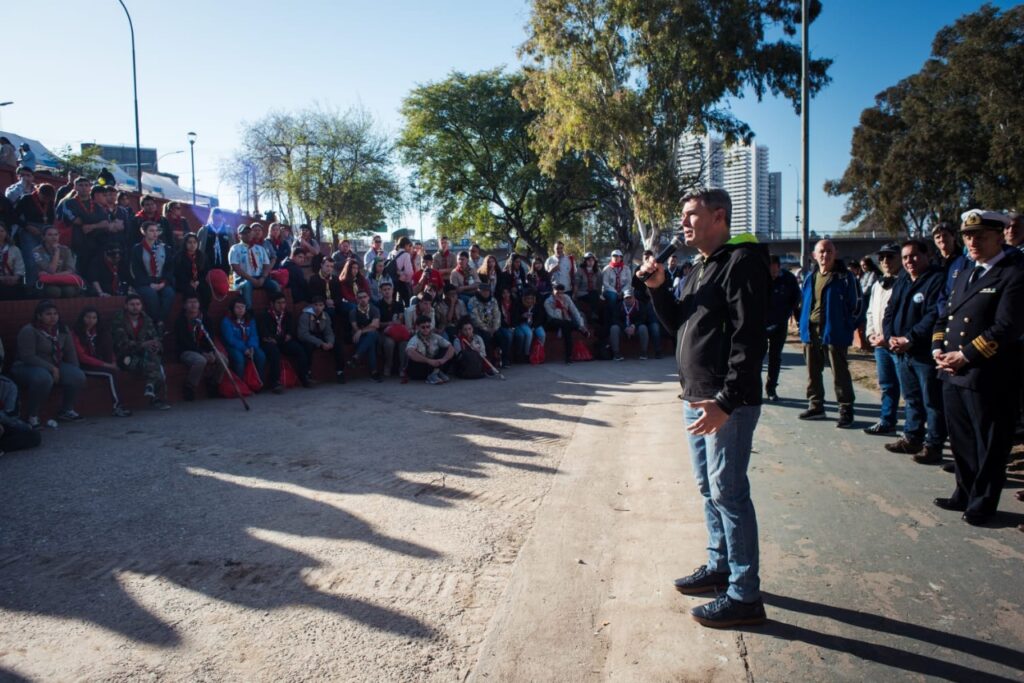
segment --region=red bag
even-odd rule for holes
[[[587,345],[580,339],[576,339],[572,347],[571,360],[575,362],[584,362],[593,360],[593,357]]]
[[[391,323],[385,328],[384,333],[397,342],[407,341],[411,338],[411,334],[408,328],[404,324],[398,323]]]
[[[290,272],[286,269],[279,269],[270,271],[270,277],[276,281],[282,288],[287,287],[290,279]]]
[[[529,362],[534,365],[543,364],[545,361],[545,348],[543,343],[536,337],[534,337],[531,346],[529,357]]]
[[[84,281],[80,276],[71,273],[59,274],[49,274],[44,272],[40,272],[37,277],[38,281],[44,285],[69,286],[73,286],[84,289],[85,285]]]
[[[228,275],[219,269],[215,268],[209,271],[207,275],[207,281],[211,288],[214,298],[219,301],[223,300],[228,295],[229,289]]]
[[[252,392],[257,392],[263,387],[263,383],[258,371],[252,358],[249,358],[246,363],[244,374],[244,383],[250,388]]]
[[[252,392],[245,382],[230,370],[226,372],[222,373],[222,377],[218,385],[218,393],[224,398],[235,398],[240,394],[244,397],[251,396]],[[230,377],[234,377],[238,389],[237,393]]]
[[[285,388],[292,388],[298,386],[300,382],[294,369],[288,359],[282,357],[280,360],[280,372],[279,381]]]

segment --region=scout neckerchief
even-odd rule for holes
[[[153,279],[157,279],[159,275],[158,270],[158,266],[156,254],[154,249],[155,245],[150,245],[148,240],[143,239],[142,244],[143,248],[148,255],[150,275]]]
[[[104,263],[110,273],[111,279],[111,283],[110,294],[116,295],[120,289],[119,282],[118,270],[115,264],[106,256],[104,256]]]
[[[234,321],[235,325],[239,328],[239,332],[241,336],[243,343],[247,342],[249,335],[249,331],[247,321],[244,316],[240,319],[236,318]]]
[[[188,322],[194,342],[198,345],[205,337],[205,333],[202,324],[202,319],[201,315],[198,315],[194,318],[189,320]]]
[[[623,303],[623,307],[625,315],[625,326],[628,327],[631,325],[631,320],[632,314],[636,311],[637,307],[637,303],[634,297],[632,306],[627,307],[624,300]]]
[[[512,303],[511,298],[506,302],[502,299],[501,305],[503,314],[505,320],[512,324],[512,315],[511,311]]]
[[[190,267],[191,281],[199,281],[198,273],[197,256],[195,255],[199,252],[187,252],[186,250],[186,255],[190,262]]]
[[[615,277],[615,291],[617,292],[621,291],[622,287],[622,282],[621,282],[623,266],[624,266],[624,261],[619,262],[621,263],[615,264],[614,262],[609,265],[613,269]]]
[[[271,307],[270,312],[275,321],[276,332],[275,336],[279,338],[283,337],[284,335],[283,325],[284,313],[283,311],[279,314]]]
[[[133,319],[128,316],[129,329],[135,340],[138,341],[143,328],[143,321],[141,313],[140,315]]]
[[[586,280],[588,292],[592,292],[596,291],[595,283],[595,279],[597,274],[594,269],[584,268],[583,272]]]
[[[96,343],[97,337],[96,326],[91,329],[85,331],[87,347],[89,354],[94,357],[98,357]]]
[[[62,361],[63,355],[63,350],[60,340],[58,327],[55,324],[52,328],[48,328],[39,322],[35,322],[35,327],[50,341],[51,347],[51,359],[54,366],[59,366]]]
[[[250,263],[251,273],[254,277],[258,276],[260,271],[257,258],[255,253],[256,245],[251,243],[250,245],[246,245],[248,258]]]
[[[9,264],[9,246],[6,242],[0,249],[0,274],[5,275],[14,275],[13,270]]]
[[[30,196],[40,215],[42,222],[46,223],[48,218],[47,204],[40,195],[38,187]]]
[[[553,299],[555,307],[562,315],[561,319],[568,319],[568,313],[567,308],[561,299],[561,295],[554,295]]]

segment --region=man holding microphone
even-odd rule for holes
[[[690,610],[694,619],[705,626],[720,628],[763,623],[766,618],[760,592],[758,530],[747,474],[754,430],[760,417],[762,398],[761,367],[766,347],[766,315],[771,288],[768,251],[747,233],[730,240],[731,198],[723,189],[705,189],[683,198],[682,231],[686,244],[700,251],[700,259],[687,278],[678,302],[665,284],[664,268],[650,258],[641,268],[657,314],[665,327],[677,335],[676,359],[684,398],[684,419],[694,472],[703,501],[709,536],[707,563],[674,583],[676,590],[687,595],[718,593],[717,599]]]

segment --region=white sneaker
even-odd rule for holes
[[[40,420],[38,416],[29,416],[27,419],[27,424],[34,430],[41,430],[41,425]]]
[[[439,377],[443,383],[446,383],[450,381],[450,377],[446,375],[443,371],[437,369],[437,373]]]
[[[649,358],[645,355],[640,355],[639,358],[639,360],[646,360]]]
[[[152,384],[146,384],[144,390],[144,397],[152,399],[156,399],[156,395],[154,387]]]
[[[425,382],[432,385],[441,384],[444,382],[440,377],[440,371],[435,370],[429,374],[426,379]]]
[[[620,355],[614,358],[615,361],[619,362],[624,361],[624,357]]]

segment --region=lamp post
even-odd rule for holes
[[[801,30],[802,34],[801,51],[801,145],[802,191],[803,203],[800,209],[801,218],[800,233],[800,266],[802,270],[807,264],[809,241],[809,81],[809,25],[810,19],[809,4],[810,0],[801,0]]]
[[[143,189],[142,184],[142,172],[141,161],[138,105],[137,82],[136,61],[134,31],[132,20],[129,11],[122,0],[117,0],[124,10],[129,23],[131,40],[132,62],[133,91],[134,97],[134,109],[136,148],[136,177],[138,185],[138,191],[141,193]]]
[[[196,189],[195,174],[194,151],[194,147],[197,136],[195,132],[189,131],[187,134],[187,138],[190,145],[191,161],[192,189],[192,203],[194,207],[196,204]]]

